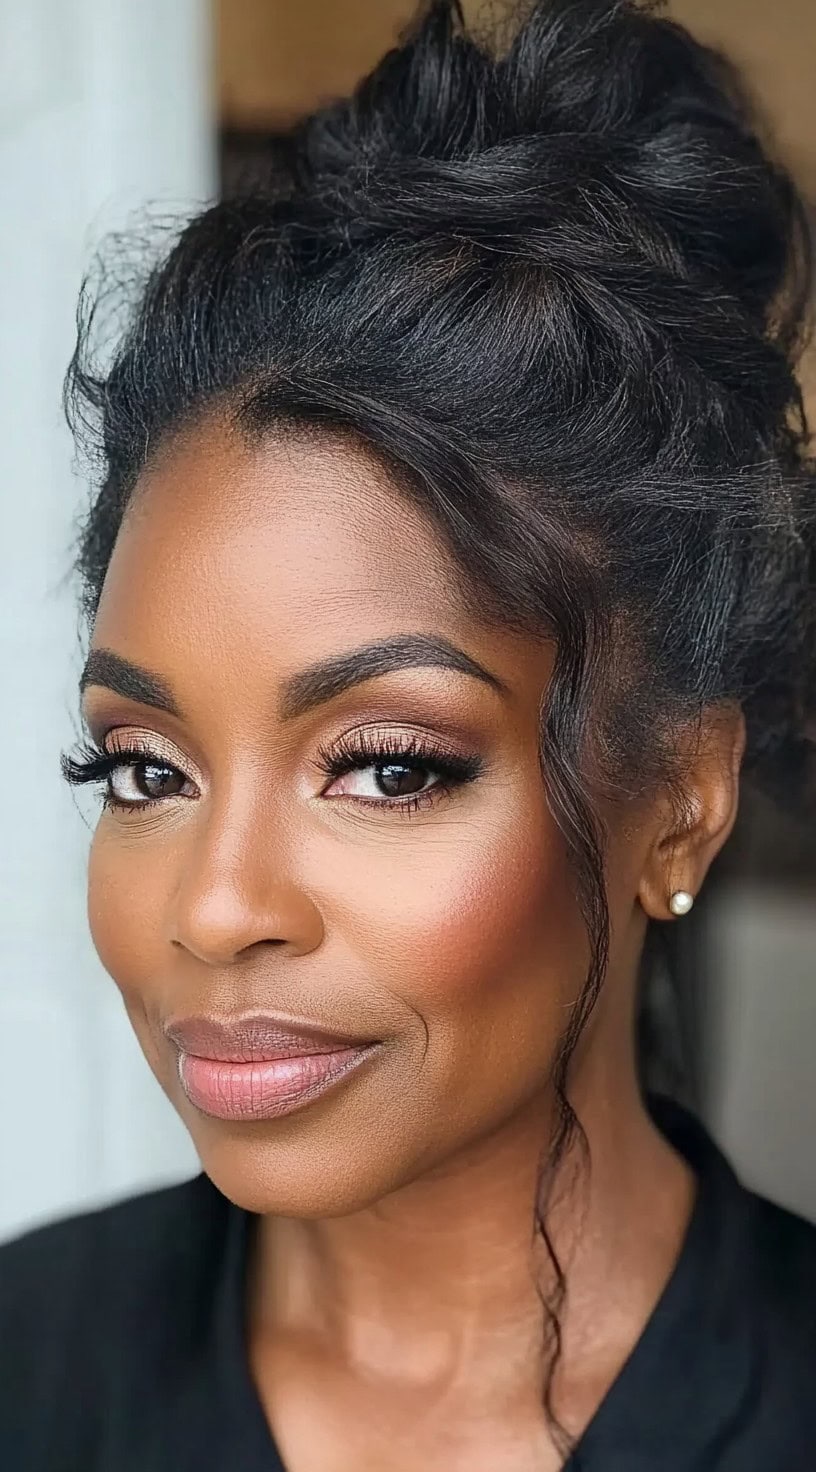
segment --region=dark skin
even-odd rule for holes
[[[589,956],[561,835],[547,807],[537,762],[538,708],[553,666],[550,643],[477,622],[465,608],[440,540],[364,453],[336,440],[274,440],[251,449],[214,416],[166,445],[142,475],[110,564],[91,644],[150,674],[172,698],[176,714],[91,681],[84,690],[84,712],[93,737],[108,750],[135,742],[178,774],[151,807],[104,811],[91,850],[89,910],[95,945],[118,986],[149,1065],[190,1131],[206,1172],[230,1199],[261,1215],[249,1272],[248,1353],[253,1379],[291,1472],[433,1468],[524,1472],[560,1466],[541,1411],[543,1317],[532,1269],[547,1288],[546,1258],[529,1253],[537,1162],[553,1123],[551,1072],[570,1007],[581,991]],[[584,1429],[638,1338],[676,1262],[694,1197],[691,1173],[651,1124],[637,1092],[633,1037],[634,981],[648,915],[667,920],[673,890],[697,891],[735,819],[744,730],[739,712],[718,712],[688,765],[687,788],[695,820],[681,831],[664,795],[610,815],[608,886],[613,938],[606,985],[574,1058],[569,1092],[590,1142],[592,1172],[553,1208],[550,1229],[569,1274],[563,1359],[555,1383],[555,1409],[574,1435]],[[374,1063],[307,1107],[271,1122],[223,1122],[196,1111],[179,1088],[176,1053],[161,1031],[167,1017],[257,1007],[386,1040]],[[315,753],[350,731],[418,737],[482,761],[478,778],[443,793],[427,771],[421,804],[407,810],[380,790],[377,767],[327,780]],[[286,678],[316,662],[389,636],[420,633],[449,641],[494,678],[426,663],[378,674],[287,720],[278,708]],[[134,792],[132,768],[116,775],[119,791]]]

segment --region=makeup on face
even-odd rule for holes
[[[210,1017],[192,1017],[169,1022],[164,1029],[168,1039],[178,1050],[178,1077],[188,1101],[202,1113],[223,1120],[270,1120],[304,1107],[336,1085],[380,1049],[381,1041],[348,1038],[278,1016],[256,1014],[223,1020]]]
[[[93,746],[75,756],[69,776],[101,787],[103,804],[89,866],[89,915],[99,957],[115,981],[150,1066],[189,1129],[203,1164],[226,1193],[269,1210],[311,1214],[355,1209],[495,1127],[545,1086],[565,1007],[579,984],[569,875],[540,778],[539,708],[554,652],[536,639],[480,621],[462,603],[433,531],[358,459],[281,456],[274,444],[248,456],[213,426],[167,455],[140,492],[143,514],[126,522],[114,551],[82,684],[84,715]]]

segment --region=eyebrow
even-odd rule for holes
[[[415,667],[439,667],[453,670],[481,680],[501,693],[510,693],[504,682],[460,648],[441,636],[414,633],[393,636],[373,642],[349,652],[325,659],[286,679],[283,684],[279,707],[280,720],[291,720],[332,699],[358,683],[392,672]]]
[[[389,637],[320,661],[283,680],[279,702],[279,716],[282,721],[290,721],[333,699],[359,683],[389,673],[415,667],[436,667],[450,669],[480,680],[505,696],[510,689],[502,680],[457,646],[441,636],[414,633]],[[169,687],[163,680],[109,650],[101,648],[91,651],[80,679],[80,693],[90,685],[102,686],[128,699],[179,717],[181,713]]]
[[[79,688],[81,694],[91,685],[107,688],[129,700],[155,708],[176,716],[180,713],[169,687],[163,680],[107,649],[99,648],[90,652],[81,676]]]

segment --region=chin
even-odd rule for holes
[[[365,1208],[405,1183],[391,1152],[374,1144],[376,1137],[371,1129],[351,1137],[324,1118],[322,1128],[310,1129],[306,1139],[291,1128],[291,1121],[233,1123],[201,1117],[192,1123],[185,1110],[184,1121],[190,1132],[203,1169],[217,1189],[238,1207],[258,1214],[317,1219],[345,1216]]]

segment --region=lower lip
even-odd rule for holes
[[[378,1044],[315,1055],[293,1057],[271,1061],[231,1062],[218,1061],[182,1052],[179,1058],[179,1079],[188,1100],[202,1113],[225,1120],[268,1120],[288,1114],[312,1102],[350,1073],[375,1051]]]

